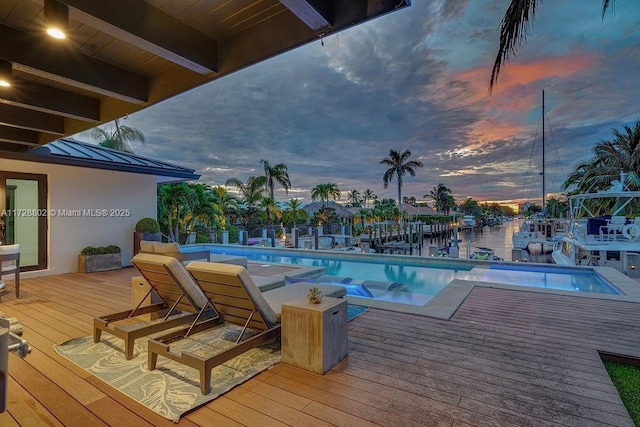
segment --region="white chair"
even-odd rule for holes
[[[19,244],[15,244],[11,245],[0,245],[0,260],[1,264],[0,273],[0,289],[4,289],[5,285],[2,281],[2,275],[14,273],[15,275],[15,289],[16,297],[19,297],[19,285],[20,261]]]
[[[606,226],[607,230],[607,234],[608,240],[613,232],[614,241],[616,239],[616,235],[622,232],[622,229],[626,223],[626,216],[612,216],[607,225]]]

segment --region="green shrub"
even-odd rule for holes
[[[238,232],[239,230],[237,226],[230,224],[226,226],[226,230],[229,231],[229,243],[237,243],[238,241]]]
[[[149,233],[155,233],[160,232],[160,226],[157,220],[153,218],[148,217],[140,219],[136,224],[135,229],[136,232]]]
[[[114,245],[105,246],[97,247],[88,246],[82,249],[81,252],[82,255],[98,255],[102,254],[121,253],[120,247]]]
[[[195,243],[198,244],[205,243],[209,243],[209,233],[205,231],[198,231],[196,235],[196,238]]]

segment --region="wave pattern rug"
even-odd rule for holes
[[[211,390],[206,396],[200,393],[198,371],[194,369],[160,356],[155,370],[147,371],[147,341],[144,337],[135,342],[134,358],[127,361],[123,353],[124,341],[104,332],[99,343],[94,343],[91,336],[72,339],[54,347],[56,352],[116,389],[164,417],[176,421],[184,414],[210,401],[272,366],[281,360],[279,340],[250,350],[212,370],[211,381]],[[209,348],[225,349],[233,344],[241,328],[231,325],[221,327],[195,334],[191,338],[180,341],[180,350],[197,351],[204,348],[203,343]],[[348,305],[349,321],[366,311],[365,307]]]

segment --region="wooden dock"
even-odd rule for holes
[[[281,426],[368,425],[399,426],[633,426],[601,362],[598,350],[640,356],[640,305],[635,303],[476,287],[450,321],[372,309],[349,323],[350,356],[324,376],[280,364],[180,419],[179,426]],[[22,280],[20,300],[13,295],[12,281],[8,281],[0,303],[0,311],[19,318],[24,327],[24,337],[33,347],[33,353],[24,359],[10,355],[8,412],[0,414],[1,426],[34,425],[97,426],[101,425],[168,426],[173,424],[108,386],[56,354],[52,346],[70,338],[90,335],[93,316],[129,308],[131,303],[130,278],[136,273],[131,267],[114,272],[52,276]]]

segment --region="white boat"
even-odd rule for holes
[[[587,193],[570,196],[569,200],[572,219],[567,235],[555,245],[552,255],[555,262],[562,265],[588,265],[612,267],[632,277],[640,277],[640,264],[640,216],[630,218],[624,215],[625,209],[632,203],[640,203],[640,191],[630,191],[622,186],[626,174],[622,174],[619,182],[614,182],[610,190],[593,193]],[[613,207],[607,215],[594,216],[593,212],[594,201],[610,200]]]
[[[567,234],[569,226],[569,220],[565,219],[560,219],[540,217],[535,217],[524,220],[521,225],[519,231],[515,232],[512,237],[513,247],[517,249],[528,249],[535,250],[539,252],[548,252],[552,250],[556,242],[560,241]]]
[[[550,218],[546,216],[545,202],[546,194],[545,169],[545,128],[544,124],[545,114],[545,99],[543,90],[542,96],[542,171],[540,174],[542,178],[542,213],[535,217],[526,219],[521,225],[519,231],[515,232],[512,237],[513,248],[518,249],[527,249],[541,253],[547,253],[553,250],[555,244],[563,238],[568,232],[569,222],[567,219]]]
[[[463,228],[474,228],[476,225],[476,221],[474,216],[472,215],[464,215],[462,218],[461,224]]]

